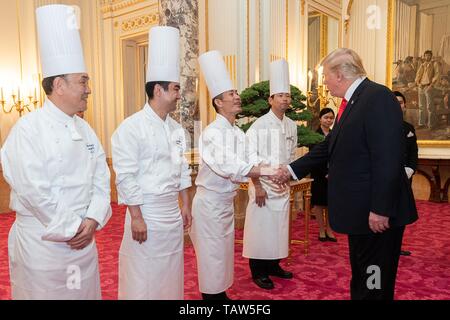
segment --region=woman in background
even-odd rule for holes
[[[335,242],[337,241],[329,224],[328,219],[328,214],[324,214],[324,209],[326,209],[328,205],[327,193],[328,183],[327,178],[328,170],[326,165],[311,171],[311,178],[314,179],[311,186],[312,198],[311,197],[312,212],[315,216],[319,226],[319,241],[330,241]],[[333,125],[335,117],[334,111],[330,108],[323,108],[319,114],[319,126],[316,132],[322,135],[327,136],[331,131],[331,126]],[[310,147],[311,151],[315,145],[314,145]]]

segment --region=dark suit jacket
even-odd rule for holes
[[[290,166],[299,179],[303,178],[315,167],[328,162],[328,203],[330,226],[337,232],[349,234],[367,234],[372,233],[369,227],[368,220],[370,211],[377,214],[390,217],[390,225],[394,227],[407,225],[417,220],[417,212],[411,187],[404,169],[404,150],[405,142],[401,109],[394,95],[388,88],[366,79],[358,87],[349,101],[341,118],[326,139],[307,154],[293,162]]]
[[[418,156],[418,152],[417,139],[414,127],[409,123],[403,120],[403,125],[404,137],[406,138],[404,158],[404,166],[412,169],[415,171],[417,170]]]

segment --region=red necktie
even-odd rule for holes
[[[343,99],[339,108],[337,117],[337,121],[338,123],[343,113],[344,112],[347,105],[347,100],[345,99]]]

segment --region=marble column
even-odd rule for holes
[[[181,61],[180,65],[181,77],[181,92],[182,98],[179,108],[173,116],[190,134],[192,142],[194,134],[194,123],[200,119],[198,104],[197,90],[198,76],[198,65],[197,60],[199,53],[198,9],[198,0],[181,1],[177,0],[160,0],[160,25],[165,25],[175,27],[180,30],[180,36],[181,46],[180,51]]]

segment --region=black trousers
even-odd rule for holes
[[[202,293],[202,296],[203,300],[228,300],[228,295],[227,297],[226,292],[220,292],[222,293],[214,294],[208,294]]]
[[[270,260],[254,259],[249,259],[249,264],[252,275],[253,278],[268,277],[271,271],[273,271],[279,268],[279,264],[281,260],[281,259]]]
[[[352,300],[394,300],[395,284],[401,247],[404,230],[404,227],[394,227],[389,229],[382,233],[363,235],[348,235],[349,242],[350,260],[352,272],[352,277],[350,286],[351,296]]]

